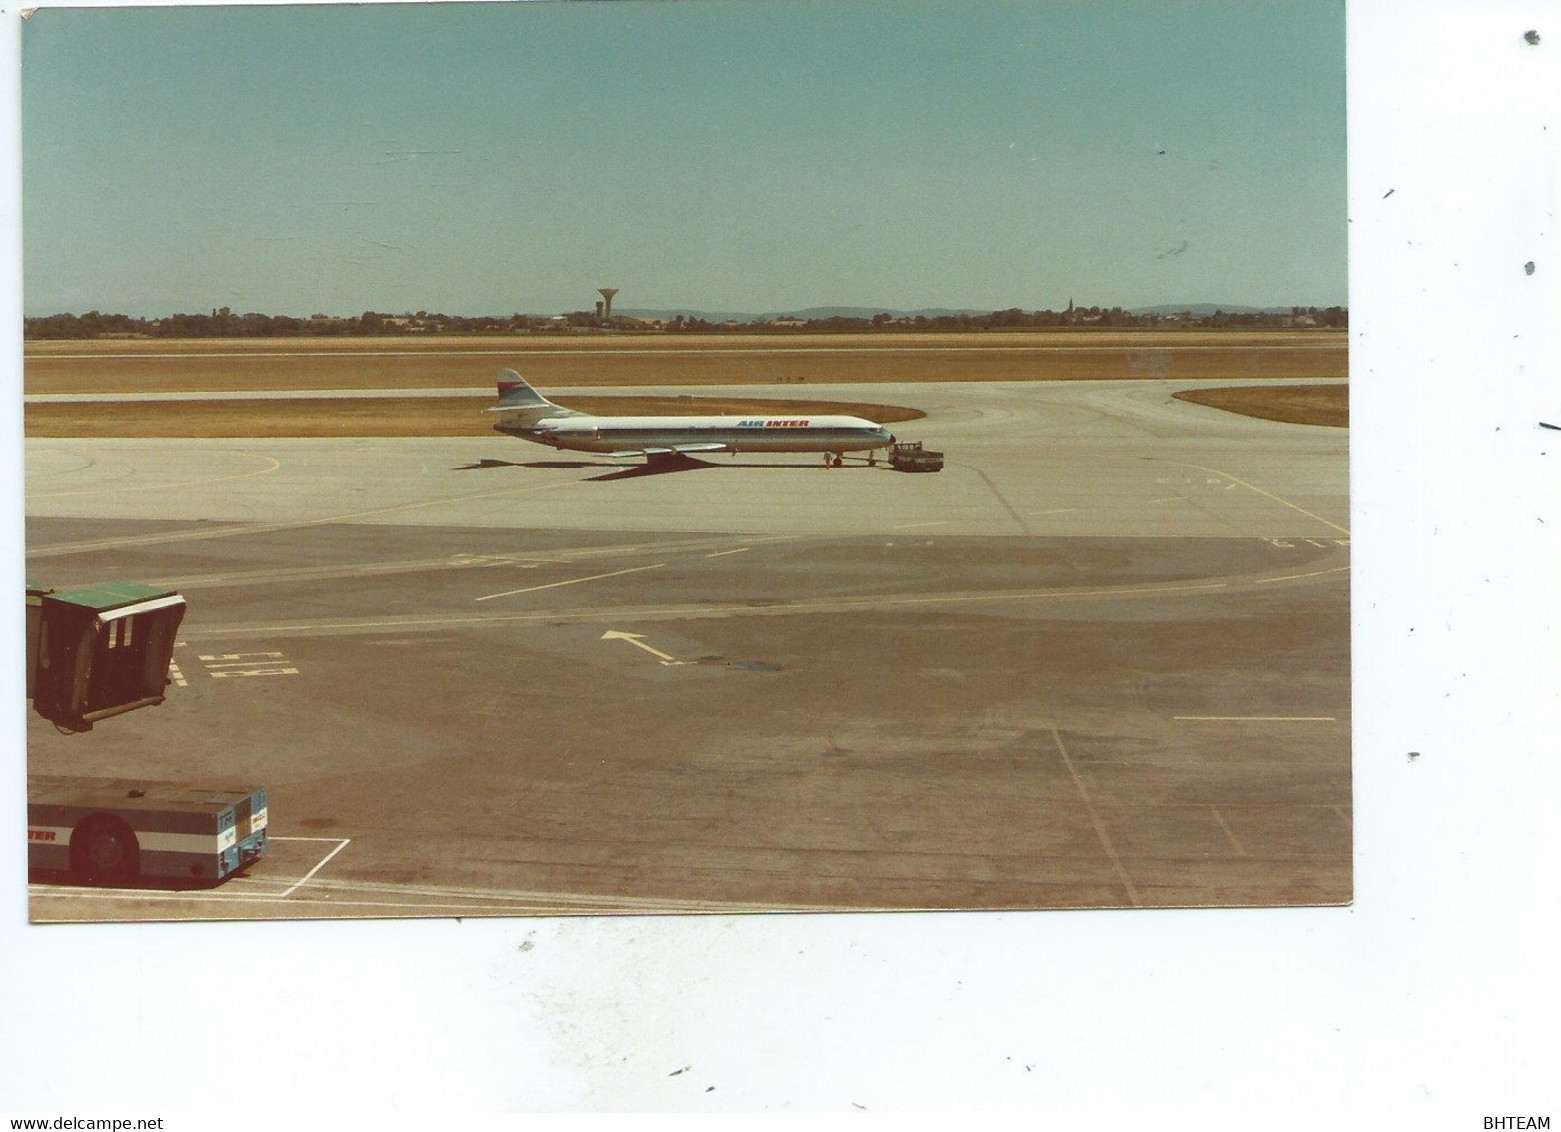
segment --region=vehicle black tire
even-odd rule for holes
[[[94,882],[121,883],[135,878],[139,872],[139,845],[134,833],[120,819],[99,813],[89,818],[78,827],[72,837],[70,847],[72,870],[81,879]]]

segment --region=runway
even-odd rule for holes
[[[943,473],[909,476],[862,464],[827,470],[811,457],[717,456],[690,470],[655,475],[506,438],[254,441],[30,440],[27,445],[28,575],[54,586],[117,577],[177,586],[190,602],[169,702],[69,739],[30,719],[30,765],[50,772],[256,779],[270,789],[275,844],[252,872],[210,892],[111,892],[38,882],[30,890],[36,920],[605,912],[1272,904],[1348,901],[1350,892],[1347,432],[1254,420],[1172,399],[1171,392],[1210,382],[830,384],[828,396],[920,406],[929,416],[897,428],[948,453]],[[744,387],[745,396],[796,396],[795,385]]]

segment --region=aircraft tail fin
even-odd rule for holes
[[[497,380],[497,390],[499,397],[498,408],[504,410],[555,407],[553,403],[540,394],[513,369],[505,369],[499,372]]]
[[[497,380],[498,404],[487,409],[486,412],[504,414],[500,419],[501,424],[494,426],[501,430],[518,425],[528,425],[545,418],[583,416],[580,412],[557,405],[540,394],[514,370],[507,369],[500,371]]]

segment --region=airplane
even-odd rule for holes
[[[722,452],[821,452],[826,466],[841,466],[844,451],[869,451],[869,462],[876,462],[876,449],[892,446],[896,438],[884,427],[855,416],[798,414],[794,416],[755,413],[747,416],[595,416],[557,405],[541,395],[512,369],[501,370],[497,379],[499,404],[484,411],[500,414],[495,431],[561,449],[605,454],[613,458],[645,456],[647,463],[672,460],[691,454]]]

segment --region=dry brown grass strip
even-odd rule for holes
[[[1348,386],[1340,385],[1265,386],[1187,390],[1173,393],[1176,398],[1252,417],[1282,422],[1342,427],[1348,427]]]
[[[1114,333],[780,336],[534,338],[405,340],[345,339],[285,341],[28,343],[23,380],[27,394],[250,391],[489,388],[499,368],[514,367],[541,390],[583,386],[803,384],[910,382],[1241,378],[1254,381],[1346,376],[1349,361],[1344,339],[1315,333]]]

